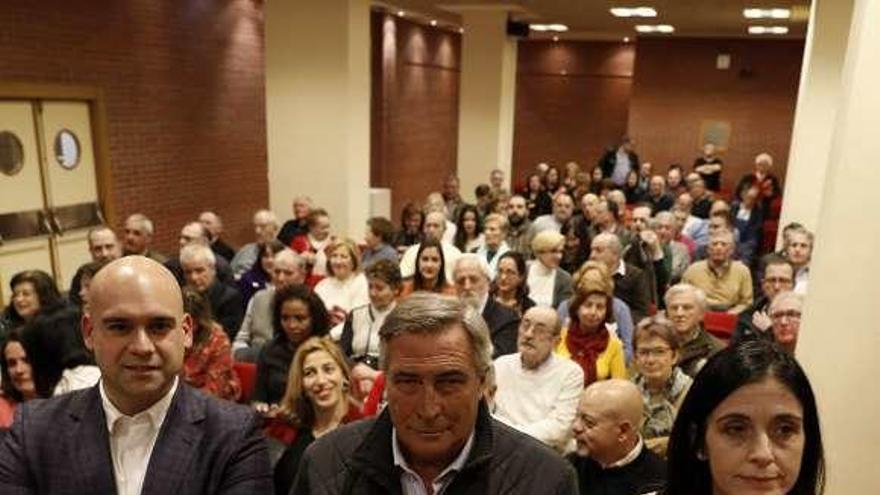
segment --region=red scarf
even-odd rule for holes
[[[598,331],[585,331],[581,329],[579,322],[573,319],[568,330],[565,343],[573,361],[577,363],[582,367],[584,374],[584,385],[585,387],[597,380],[597,370],[596,361],[599,355],[606,350],[609,342],[609,332],[602,325]]]

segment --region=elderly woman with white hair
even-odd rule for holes
[[[256,212],[253,217],[253,222],[255,238],[255,242],[247,243],[238,251],[230,262],[233,273],[236,280],[253,267],[259,261],[262,246],[274,240],[279,227],[277,218],[274,213],[269,210],[263,209]]]
[[[530,297],[538,305],[556,308],[566,299],[572,296],[572,279],[570,274],[560,268],[564,247],[565,237],[557,231],[547,230],[536,234],[531,243],[531,247],[536,259],[528,267],[527,283]]]
[[[478,255],[485,258],[491,271],[492,279],[496,276],[499,260],[504,254],[511,250],[506,241],[509,224],[507,218],[503,215],[493,213],[486,216],[483,222],[483,233],[484,243],[474,252]]]

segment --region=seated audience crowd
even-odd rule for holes
[[[166,257],[152,243],[157,225],[142,213],[129,215],[118,234],[107,225],[92,229],[86,238],[92,260],[79,268],[66,292],[45,272],[25,268],[8,281],[10,301],[0,315],[0,493],[60,493],[78,469],[57,458],[76,442],[107,466],[90,461],[83,478],[96,493],[180,492],[157,469],[190,465],[186,487],[205,493],[345,493],[699,494],[774,493],[821,494],[825,469],[814,396],[795,357],[814,237],[799,223],[785,226],[781,251],[772,253],[782,194],[768,153],[755,157],[755,169],[726,191],[724,162],[713,143],[706,143],[689,172],[675,163],[664,173],[638,157],[634,143],[625,137],[589,169],[569,161],[562,170],[541,162],[519,188],[507,188],[503,171],[494,169],[470,205],[460,196],[458,177],[450,176],[420,204],[403,206],[399,225],[384,217],[371,217],[359,242],[334,229],[330,214],[303,194],[292,199],[292,218],[282,224],[269,209],[255,212],[251,240],[236,250],[225,239],[221,216],[206,210],[180,229],[178,252]],[[763,423],[771,406],[783,411],[787,437],[798,437],[784,459],[772,452],[758,461],[749,449],[772,425]],[[780,473],[771,491],[752,491],[759,483],[744,473]],[[725,426],[725,411],[751,426]],[[65,428],[67,411],[79,423]],[[760,398],[769,394],[779,399],[775,406]]]

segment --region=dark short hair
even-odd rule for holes
[[[23,283],[32,283],[40,304],[40,313],[51,311],[64,306],[64,300],[58,290],[54,280],[49,274],[41,270],[28,270],[17,273],[10,280],[9,286],[13,293],[16,286]],[[11,301],[10,302],[6,313],[18,324],[24,321],[16,311]]]
[[[395,229],[391,221],[384,217],[380,217],[373,217],[367,220],[367,224],[372,234],[380,238],[383,243],[390,244],[393,240]]]
[[[767,268],[771,266],[787,266],[791,271],[793,278],[796,271],[791,263],[785,258],[775,253],[769,253],[764,260],[763,266],[765,271],[761,275],[762,281],[764,277]]]
[[[329,217],[329,215],[325,209],[321,208],[312,209],[306,217],[306,224],[308,228],[312,228],[316,225],[319,218],[324,217]]]
[[[302,302],[307,306],[310,315],[312,328],[309,336],[323,336],[328,334],[330,327],[330,318],[327,310],[322,300],[310,289],[306,285],[293,284],[276,291],[273,298],[272,310],[273,322],[273,329],[276,337],[284,336],[281,314],[284,303],[291,300],[298,300]]]
[[[402,284],[402,279],[399,264],[391,260],[385,259],[381,259],[369,265],[364,271],[365,275],[368,279],[378,279],[395,289],[400,288]]]
[[[276,239],[272,240],[259,246],[259,255],[251,270],[262,275],[267,279],[271,279],[271,274],[264,270],[261,260],[264,255],[268,255],[274,259],[274,256],[287,247],[285,245]]]
[[[98,261],[93,261],[85,264],[81,266],[79,270],[81,277],[81,279],[86,277],[90,279],[94,277],[103,267],[111,262],[108,260],[100,260]]]
[[[815,397],[807,377],[795,359],[775,344],[764,339],[750,339],[736,346],[728,347],[710,358],[696,377],[679,411],[669,440],[667,494],[699,494],[712,492],[712,478],[708,462],[700,458],[705,451],[704,445],[708,418],[718,405],[739,388],[771,378],[776,379],[797,398],[803,410],[803,426],[805,438],[800,471],[793,488],[788,493],[792,495],[818,495],[823,493],[825,473],[824,453]]]
[[[424,213],[418,204],[413,202],[410,202],[405,205],[401,211],[401,227],[405,229],[406,225],[407,219],[412,216],[418,215],[421,219],[419,227],[419,231],[421,231],[424,221]]]
[[[488,184],[478,184],[475,189],[475,197],[479,198],[482,197],[490,195],[491,189]]]
[[[510,259],[514,262],[522,281],[516,292],[516,300],[523,304],[527,299],[529,290],[527,282],[527,275],[528,275],[525,256],[521,253],[516,251],[507,251],[498,258],[498,264],[505,259]],[[497,275],[496,278],[491,285],[491,294],[496,296],[498,291],[497,282]]]

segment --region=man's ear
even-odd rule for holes
[[[94,330],[93,322],[89,314],[87,312],[82,315],[81,320],[81,331],[84,342],[86,347],[89,351],[93,351],[93,342],[92,338]]]
[[[181,321],[181,327],[184,333],[184,345],[185,349],[191,348],[193,343],[193,321],[191,315],[185,312]]]

